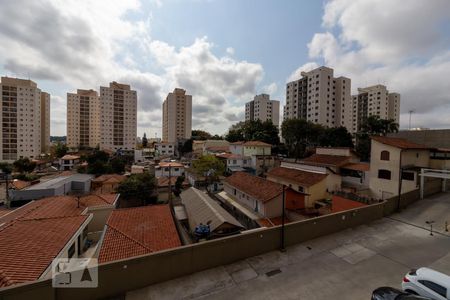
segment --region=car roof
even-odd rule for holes
[[[424,279],[428,279],[445,287],[450,288],[450,276],[447,275],[429,268],[421,267],[423,268],[419,268],[416,272],[418,276]]]

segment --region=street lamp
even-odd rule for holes
[[[433,223],[435,223],[435,221],[426,221],[425,223],[429,225],[430,225],[430,235],[433,236]]]
[[[286,251],[285,246],[285,186],[283,183],[282,188],[282,217],[281,236],[280,252],[284,252]]]

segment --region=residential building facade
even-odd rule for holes
[[[49,123],[50,117],[49,115],[50,95],[45,92],[44,96],[34,81],[22,79],[5,77],[1,77],[0,88],[0,93],[2,96],[0,103],[0,121],[2,125],[2,129],[0,133],[0,161],[12,162],[20,158],[28,157],[32,159],[37,158],[49,143]],[[44,109],[41,108],[42,98],[45,105]]]
[[[286,104],[284,108],[284,119],[300,118],[305,119],[314,123],[329,127],[336,127],[343,126],[350,130],[351,126],[351,120],[352,116],[351,111],[351,80],[346,77],[334,77],[334,69],[323,66],[307,72],[301,72],[302,77],[286,84]]]
[[[100,99],[97,92],[93,90],[88,90],[78,89],[76,93],[67,93],[67,143],[68,147],[73,148],[91,147],[93,148],[100,145]]]
[[[115,82],[111,82],[108,87],[100,87],[100,113],[101,117],[100,128],[101,135],[100,142],[101,149],[107,149],[115,151],[121,149],[127,151],[135,149],[137,132],[137,94],[135,90],[131,90],[130,85],[122,84]]]
[[[175,88],[173,92],[168,94],[163,103],[162,111],[163,113],[162,121],[163,133],[163,141],[165,142],[174,143],[180,140],[185,140],[191,138],[192,124],[192,95],[187,95],[185,89]]]
[[[398,123],[399,123],[400,106],[400,94],[396,93],[391,93],[387,90],[386,86],[378,84],[376,85],[364,88],[358,88],[358,94],[352,96],[352,123],[351,132],[358,132],[368,117],[374,115],[386,120],[391,119]]]
[[[270,100],[270,96],[267,94],[261,94],[255,96],[253,100],[246,103],[245,108],[245,121],[257,120],[261,120],[263,122],[270,120],[275,126],[279,127],[280,102],[276,100]]]

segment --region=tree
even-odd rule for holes
[[[105,163],[108,162],[110,157],[108,153],[104,151],[96,149],[95,149],[93,153],[87,156],[86,161],[90,164],[97,162],[101,162]]]
[[[273,145],[278,145],[280,141],[279,142],[278,128],[269,120],[263,122],[259,120],[251,120],[244,122],[240,122],[232,126],[225,137],[226,140],[230,142],[243,141],[253,141],[257,140]]]
[[[0,170],[2,174],[3,172],[5,179],[5,193],[6,205],[8,208],[10,204],[9,201],[9,194],[8,192],[9,188],[9,184],[8,179],[11,173],[12,173],[13,167],[11,164],[4,162],[0,162]]]
[[[207,175],[207,173],[212,171],[215,174],[211,174],[218,176],[223,174],[225,170],[225,166],[223,162],[215,156],[213,155],[202,155],[201,157],[196,160],[192,161],[192,166],[196,173],[205,176]]]
[[[134,174],[129,177],[125,180],[119,184],[117,191],[121,196],[121,201],[125,201],[129,203],[137,202],[142,204],[140,205],[152,204],[156,202],[156,198],[154,197],[154,193],[157,187],[155,177],[150,174],[145,172],[140,174]]]
[[[181,176],[177,177],[175,184],[174,193],[177,197],[181,194],[182,186],[185,179],[185,177],[184,176]]]
[[[27,158],[22,158],[17,160],[13,163],[14,169],[18,172],[23,173],[27,173],[31,172],[35,169],[36,165],[37,164],[29,159],[29,158],[25,157]]]
[[[207,140],[212,138],[212,135],[209,133],[205,131],[201,130],[192,130],[192,131],[191,135],[193,140]]]
[[[125,171],[125,167],[126,163],[125,159],[121,157],[115,157],[110,160],[110,162],[111,168],[113,173],[122,173]]]
[[[352,148],[354,147],[353,143],[352,136],[347,130],[346,128],[341,126],[342,127],[323,128],[323,130],[319,137],[318,145],[325,147],[348,147]]]
[[[148,146],[148,140],[146,136],[146,133],[144,133],[142,140],[142,147],[145,148]]]
[[[182,156],[187,153],[194,151],[193,150],[192,146],[193,146],[193,138],[186,140],[183,144],[179,146],[178,150]]]
[[[361,129],[356,135],[356,139],[357,143],[356,147],[356,151],[363,161],[367,161],[370,160],[371,145],[371,141],[370,136],[385,136],[389,133],[398,132],[399,125],[394,120],[390,119],[389,120],[381,119],[379,116],[373,115],[367,118],[365,122],[361,125]]]
[[[58,142],[54,147],[53,151],[54,155],[56,158],[60,158],[62,157],[67,153],[68,149],[67,145],[60,142]]]
[[[282,135],[285,141],[286,146],[288,149],[289,156],[296,158],[300,158],[304,156],[308,147],[314,147],[319,145],[319,138],[325,129],[320,125],[313,123],[304,119],[288,119],[282,122]]]

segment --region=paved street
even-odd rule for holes
[[[142,299],[306,299],[311,300],[328,299],[370,299],[371,291],[380,286],[400,287],[403,275],[412,268],[429,266],[450,275],[450,237],[440,233],[430,236],[428,229],[419,227],[425,225],[423,221],[432,218],[438,225],[450,217],[449,194],[441,194],[416,203],[399,214],[365,225],[289,247],[284,254],[276,251],[247,259],[231,265],[219,267],[131,292],[127,293],[127,300]],[[441,228],[442,233],[447,233]]]

